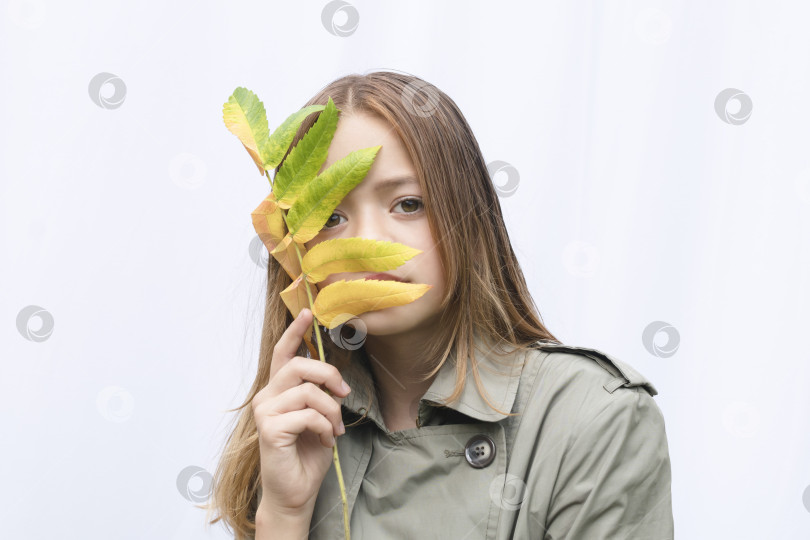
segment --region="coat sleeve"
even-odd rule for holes
[[[671,540],[674,536],[671,493],[671,469],[663,415],[651,395],[641,388],[620,388],[613,394],[607,406],[579,423],[568,449],[563,455],[548,512],[544,540],[617,539]]]

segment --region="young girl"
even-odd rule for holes
[[[278,295],[291,281],[273,257],[269,258],[266,307],[258,372],[215,475],[212,506],[238,539],[343,539],[343,506],[331,450],[336,440],[349,506],[352,538],[509,539],[673,539],[670,463],[663,416],[653,399],[657,389],[630,366],[597,350],[563,345],[546,329],[529,293],[504,224],[497,195],[475,137],[455,103],[439,89],[415,77],[386,71],[342,77],[325,87],[305,105],[325,104],[330,96],[342,112],[324,169],[354,150],[382,145],[366,178],[346,196],[309,247],[331,238],[362,237],[401,243],[423,251],[391,273],[387,278],[433,285],[424,296],[408,304],[362,314],[351,323],[355,333],[323,332],[327,363],[308,357],[302,338],[312,330],[312,314],[306,309],[294,321]],[[333,274],[320,288],[336,280],[365,278],[369,274]],[[318,116],[310,115],[296,136],[295,145]]]

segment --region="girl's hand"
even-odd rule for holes
[[[333,457],[334,436],[344,433],[340,404],[350,391],[336,367],[320,360],[306,358],[295,355],[306,332],[312,328],[312,312],[305,308],[284,333],[274,348],[268,385],[258,392],[251,403],[259,436],[262,495],[260,506],[266,511],[291,515],[311,514],[319,490]],[[335,396],[329,396],[318,384],[324,384]]]

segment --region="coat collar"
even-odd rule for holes
[[[474,341],[476,349],[475,354],[480,379],[491,402],[503,411],[511,412],[517,391],[525,355],[520,353],[510,344],[498,344],[490,339],[484,339],[476,333]],[[447,403],[446,399],[451,395],[456,382],[455,353],[452,352],[440,369],[431,385],[422,398],[422,402],[432,406],[443,405],[483,422],[494,422],[504,419],[507,415],[493,410],[479,393],[471,368],[472,358],[467,358],[466,382],[459,398],[453,403]],[[359,415],[363,414],[366,407],[370,407],[367,416],[377,424],[384,433],[388,431],[382,418],[376,393],[369,398],[365,388],[375,389],[372,373],[363,347],[353,352],[349,365],[342,370],[342,376],[353,390],[343,401],[343,407]]]

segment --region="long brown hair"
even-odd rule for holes
[[[417,77],[392,71],[375,71],[363,75],[355,74],[344,76],[328,84],[303,106],[325,104],[330,96],[343,116],[357,112],[374,115],[387,121],[401,138],[415,167],[422,190],[424,206],[446,275],[447,291],[442,301],[441,332],[426,348],[423,358],[429,358],[423,380],[433,376],[449,358],[474,358],[474,337],[476,333],[523,350],[539,340],[559,342],[545,327],[528,289],[505,227],[497,194],[478,143],[464,116],[452,99],[436,87]],[[235,539],[252,538],[255,534],[255,516],[260,478],[259,442],[250,400],[268,383],[273,347],[293,320],[279,296],[292,280],[272,256],[268,258],[266,304],[257,373],[254,382],[243,403],[233,411],[240,411],[236,425],[228,439],[215,473],[208,517],[216,510],[219,515],[209,523],[221,520],[234,531]],[[457,400],[463,389],[468,362],[456,362],[457,383],[448,403]],[[327,339],[327,359],[338,365],[347,360],[347,355]],[[293,142],[293,147],[317,119],[318,114],[311,114],[302,124]],[[476,362],[470,364],[478,390],[490,406],[497,410],[483,391]],[[306,357],[306,348],[302,345],[298,354]]]

